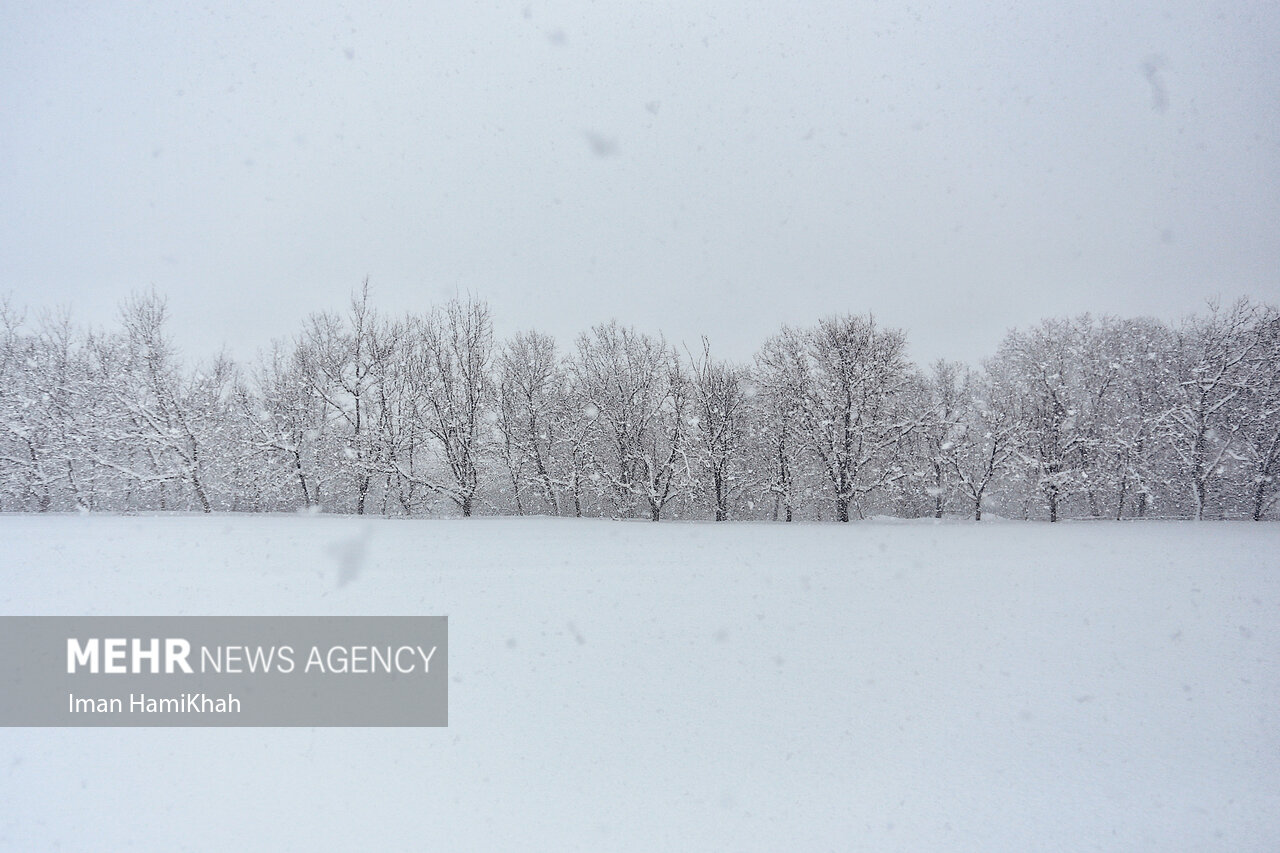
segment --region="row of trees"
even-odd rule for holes
[[[845,521],[870,514],[1044,517],[1266,517],[1275,508],[1280,467],[1280,311],[1246,301],[1208,310],[1173,327],[1156,320],[1079,317],[1012,331],[981,369],[940,361],[925,373],[907,358],[905,336],[867,316],[833,316],[807,328],[785,328],[763,344],[750,365],[713,358],[709,344],[683,349],[615,322],[594,327],[565,352],[554,339],[533,331],[495,342],[489,308],[481,301],[453,301],[424,315],[384,318],[371,305],[367,281],[344,314],[316,313],[297,336],[244,367],[223,356],[192,370],[183,367],[165,330],[165,301],[151,293],[123,304],[117,329],[80,330],[65,316],[45,315],[31,324],[10,304],[0,305],[0,511],[297,510],[413,516],[458,513]]]

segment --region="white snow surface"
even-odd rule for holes
[[[946,523],[873,521],[843,525],[637,523],[538,518],[406,521],[330,517],[220,516],[0,516],[0,612],[8,614],[448,614],[450,621],[450,724],[447,728],[343,729],[12,728],[0,730],[0,850],[539,850],[1272,851],[1280,849],[1280,525],[1239,523]]]

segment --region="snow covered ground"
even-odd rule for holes
[[[0,516],[0,613],[18,614],[448,614],[450,618],[450,727],[434,729],[0,729],[0,849],[79,850],[971,850],[1280,850],[1280,525],[1236,523],[994,523],[868,522],[845,525],[654,524],[546,519],[403,521],[324,517],[52,517]]]

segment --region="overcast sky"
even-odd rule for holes
[[[174,336],[189,358],[209,356],[225,343],[239,358],[297,331],[308,312],[341,309],[366,274],[382,311],[422,310],[457,293],[488,299],[500,334],[534,326],[569,343],[578,332],[609,317],[692,344],[704,333],[720,353],[742,359],[783,323],[806,324],[832,312],[874,312],[883,324],[907,329],[914,357],[976,360],[992,352],[1007,327],[1084,311],[1179,318],[1215,295],[1280,301],[1280,3],[1258,2],[865,3],[861,2],[436,2],[348,4],[6,3],[0,8],[0,292],[31,308],[69,305],[81,321],[109,324],[121,299],[152,286],[169,298]]]

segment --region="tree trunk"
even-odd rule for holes
[[[295,468],[304,499],[304,507],[310,508],[312,503],[300,455],[297,451],[294,451]]]
[[[1198,428],[1194,443],[1192,459],[1192,472],[1194,495],[1196,502],[1196,521],[1203,520],[1204,512],[1207,496],[1207,485],[1208,473],[1205,469],[1205,462],[1207,454],[1207,428],[1204,424],[1205,417],[1201,414],[1198,420]]]
[[[849,508],[850,498],[841,496],[836,498],[836,506],[837,520],[840,522],[847,522],[850,520],[849,513]]]
[[[357,483],[358,495],[356,509],[356,515],[364,515],[366,497],[369,489],[369,479],[366,475],[358,478]]]
[[[192,482],[194,490],[201,505],[202,511],[207,514],[211,512],[211,507],[197,473],[192,471]]]
[[[715,512],[715,522],[721,522],[725,521],[727,516],[726,507],[726,498],[722,474],[717,470],[714,475],[715,501],[716,501]]]

